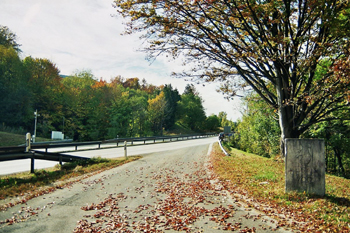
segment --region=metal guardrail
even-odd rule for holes
[[[182,135],[170,136],[158,136],[150,137],[118,138],[109,140],[101,141],[84,142],[72,143],[58,143],[56,142],[51,144],[50,142],[45,144],[31,144],[31,152],[25,152],[26,146],[0,147],[0,161],[6,161],[20,159],[33,158],[33,156],[39,159],[61,161],[59,157],[63,158],[69,155],[62,155],[58,153],[49,153],[48,149],[52,148],[69,147],[74,147],[76,151],[79,147],[91,145],[95,145],[98,147],[95,149],[100,149],[102,144],[115,144],[115,146],[111,146],[107,148],[118,147],[121,142],[124,146],[125,141],[133,145],[134,142],[138,142],[143,141],[145,145],[147,141],[153,141],[153,144],[160,140],[163,142],[170,141],[168,142],[174,141],[194,139],[202,138],[206,137],[215,136],[215,133],[207,133],[203,134]],[[83,157],[69,156],[70,160],[79,159],[84,159]],[[32,153],[37,154],[35,153],[42,154],[39,157]],[[46,151],[37,151],[43,149]],[[43,154],[47,155],[46,157],[42,155]]]
[[[33,151],[25,152],[25,146],[20,146],[18,147],[0,147],[0,162],[3,161],[9,161],[23,159],[31,159],[30,169],[31,173],[34,173],[34,169],[35,159],[39,159],[59,162],[60,166],[64,162],[70,162],[80,160],[87,160],[91,158],[77,156],[67,155],[62,154],[58,153],[52,153],[37,151]]]
[[[24,146],[16,146],[14,147],[0,147],[0,161],[6,161],[20,159],[23,157],[28,156],[28,153],[25,153],[26,147]]]
[[[48,152],[48,149],[52,148],[69,147],[74,147],[76,152],[78,149],[78,147],[93,145],[96,145],[96,149],[101,149],[101,145],[106,144],[115,144],[115,145],[109,147],[118,147],[121,143],[123,146],[125,141],[132,144],[133,146],[134,142],[143,142],[143,144],[146,144],[146,141],[153,141],[153,143],[156,143],[156,141],[162,140],[162,142],[166,142],[167,139],[169,142],[174,141],[194,139],[213,136],[217,135],[214,133],[206,133],[204,134],[184,135],[168,136],[164,136],[144,137],[122,138],[117,138],[108,140],[100,141],[83,142],[73,143],[58,143],[52,144],[48,143],[48,144],[33,145],[31,146],[32,150],[35,149],[45,149],[45,152]],[[1,152],[1,148],[0,146],[0,150]]]

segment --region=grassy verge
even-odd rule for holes
[[[284,161],[276,159],[270,159],[247,153],[234,149],[229,150],[231,156],[224,156],[220,150],[219,146],[215,146],[211,158],[213,169],[227,189],[231,192],[232,196],[245,203],[246,207],[253,207],[261,211],[270,216],[278,219],[279,226],[296,229],[302,232],[350,232],[350,180],[334,176],[326,175],[326,196],[323,198],[302,193],[284,193],[285,182]],[[280,214],[284,214],[286,218],[282,218]]]
[[[87,161],[65,163],[61,168],[58,164],[56,167],[48,169],[38,170],[33,174],[27,173],[29,172],[5,176],[0,176],[0,200],[10,197],[19,197],[17,203],[7,203],[1,206],[0,207],[0,211],[19,203],[24,203],[30,199],[37,196],[52,192],[57,189],[62,188],[75,182],[82,179],[106,170],[113,168],[140,158],[140,156],[130,156],[127,160],[123,158],[117,158],[112,160],[108,159],[94,158]]]
[[[25,144],[26,139],[26,135],[17,134],[5,132],[1,132],[0,130],[0,147],[11,146],[16,146],[20,145]],[[50,139],[43,138],[39,137],[37,137],[37,141],[41,141],[39,142],[46,141],[50,141]]]

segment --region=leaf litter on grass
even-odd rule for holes
[[[350,181],[346,179],[334,176],[326,175],[326,196],[322,198],[304,193],[285,193],[284,189],[285,181],[284,164],[281,159],[271,159],[262,157],[232,149],[230,153],[230,157],[225,156],[216,148],[211,156],[211,161],[214,171],[220,178],[225,187],[231,194],[241,198],[242,201],[272,217],[276,218],[279,222],[279,226],[286,226],[302,232],[350,232]]]

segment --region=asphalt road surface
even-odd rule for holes
[[[0,232],[132,232],[221,232],[225,230],[235,230],[235,232],[286,232],[276,228],[275,221],[259,213],[247,210],[233,198],[230,197],[217,180],[212,176],[208,167],[208,155],[212,145],[208,139],[208,142],[200,145],[169,150],[147,154],[141,159],[101,173],[82,180],[68,187],[30,200],[24,204],[20,204],[0,213]],[[14,221],[12,225],[7,224]]]

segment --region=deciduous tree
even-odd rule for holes
[[[230,96],[234,96],[238,90],[250,86],[270,106],[278,113],[281,132],[281,149],[285,138],[297,138],[313,124],[323,121],[333,120],[330,113],[339,109],[349,109],[350,94],[349,89],[350,82],[348,76],[350,72],[349,11],[349,1],[321,0],[312,1],[302,0],[251,1],[247,0],[200,0],[192,1],[182,0],[178,1],[160,0],[115,0],[115,6],[119,14],[128,20],[126,33],[142,32],[148,43],[145,49],[151,59],[156,58],[160,53],[172,57],[184,57],[184,63],[191,69],[177,75],[202,79],[207,82],[218,80],[223,84],[221,90]],[[330,62],[329,69],[321,76],[316,76],[316,70],[325,58]],[[268,86],[273,86],[273,92]]]
[[[7,26],[0,25],[0,45],[1,45],[7,48],[12,48],[17,51],[15,52],[20,52],[21,50],[19,49],[20,45],[20,44],[17,43],[17,38],[16,34],[11,31]]]
[[[177,117],[180,122],[184,125],[188,127],[192,130],[197,130],[204,129],[205,121],[206,117],[201,97],[198,94],[193,85],[187,85],[184,92],[181,96],[181,100],[178,102],[177,113]]]
[[[153,99],[149,99],[148,102],[148,113],[151,124],[152,131],[156,134],[158,133],[162,134],[163,124],[165,116],[166,102],[164,93],[163,91]]]
[[[279,146],[278,148],[279,140],[280,130],[278,126],[278,115],[272,109],[268,107],[267,103],[262,100],[261,97],[254,93],[246,96],[243,100],[243,105],[247,106],[244,112],[242,117],[234,131],[233,144],[237,148],[260,155],[266,157],[270,157],[279,154]]]
[[[32,119],[31,117],[33,113],[31,110],[31,103],[32,105],[31,95],[30,91],[28,87],[28,75],[18,54],[13,47],[6,47],[0,44],[0,115],[0,122],[5,125],[13,127],[23,127],[28,126],[28,121]]]
[[[206,118],[205,123],[206,127],[206,130],[213,131],[217,131],[219,126],[220,126],[220,119],[214,114]]]

